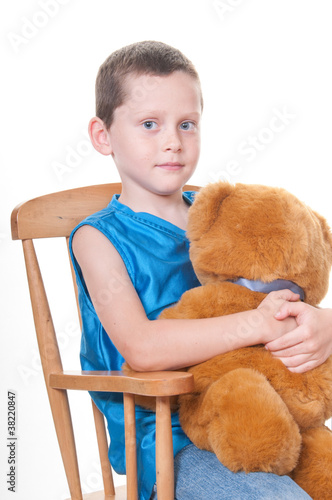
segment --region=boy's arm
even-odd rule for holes
[[[73,240],[73,251],[80,266],[93,303],[100,320],[115,346],[134,370],[143,371],[177,369],[204,361],[218,354],[241,347],[272,341],[295,327],[293,317],[281,322],[275,319],[274,315],[285,300],[296,300],[297,296],[288,291],[274,292],[264,300],[258,309],[221,317],[198,319],[149,320],[128,275],[126,268],[118,252],[103,234],[91,226],[82,226],[75,234]]]

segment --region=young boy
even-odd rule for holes
[[[83,325],[81,353],[82,368],[86,370],[119,370],[125,358],[136,371],[176,369],[204,361],[220,353],[240,347],[260,343],[267,344],[292,369],[300,371],[320,363],[321,347],[299,349],[295,319],[286,316],[300,316],[299,306],[291,304],[299,298],[290,291],[274,292],[258,308],[263,320],[260,325],[250,322],[253,312],[249,311],[231,316],[198,320],[156,320],[161,311],[178,300],[186,290],[199,285],[189,260],[189,244],[185,235],[188,208],[193,201],[194,193],[181,190],[195,170],[200,150],[200,124],[202,109],[202,96],[198,75],[191,62],[177,50],[160,42],[141,42],[123,48],[113,53],[100,68],[96,84],[96,116],[89,124],[90,137],[96,150],[103,154],[112,156],[121,177],[122,190],[104,210],[86,219],[74,230],[71,240],[72,256],[77,278]],[[179,424],[177,414],[172,415],[175,462],[176,499],[263,498],[303,499],[309,498],[290,478],[261,473],[235,474],[224,468],[212,453],[199,450],[185,436]],[[140,499],[155,498],[154,413],[137,407],[138,470]],[[111,439],[109,454],[112,465],[118,473],[125,473],[123,407],[121,398],[118,394],[93,393],[92,398],[108,420]],[[249,332],[244,339],[239,332],[245,321]],[[332,351],[331,342],[325,341],[324,347]],[[274,316],[282,306],[281,312],[278,321]],[[324,327],[328,319],[324,315]]]

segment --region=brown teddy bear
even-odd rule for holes
[[[224,465],[233,471],[266,471],[281,475],[289,474],[313,499],[332,499],[332,432],[323,424],[332,414],[332,358],[311,371],[301,374],[292,373],[261,345],[232,351],[190,368],[195,380],[195,389],[193,393],[179,397],[179,414],[182,427],[191,440],[200,448],[213,451]],[[188,236],[191,244],[190,255],[196,273],[202,285],[185,293],[177,304],[162,313],[161,318],[199,318],[225,315],[258,307],[268,291],[265,286],[268,282],[271,289],[289,288],[300,293],[303,300],[314,306],[318,305],[327,292],[332,258],[332,236],[326,221],[291,194],[280,188],[219,182],[202,188],[189,212]],[[245,323],[235,335],[245,335],[246,329]]]

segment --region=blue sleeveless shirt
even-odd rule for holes
[[[83,370],[120,370],[124,360],[113,344],[109,336],[102,326],[93,306],[80,268],[73,254],[72,247],[72,238],[76,230],[83,225],[90,225],[101,231],[116,248],[124,262],[131,280],[140,298],[147,316],[151,320],[156,319],[163,309],[178,301],[186,290],[200,286],[189,259],[189,243],[184,231],[169,222],[147,213],[136,213],[118,201],[119,195],[115,195],[110,203],[106,208],[82,221],[74,230],[70,238],[70,250],[76,276],[82,321],[82,333],[80,359]],[[149,500],[156,479],[155,472],[155,413],[136,406],[137,459],[138,463],[139,495],[140,500]],[[91,396],[99,409],[106,416],[110,438],[109,458],[113,468],[119,474],[125,474],[124,427],[123,400],[120,393],[92,392]],[[180,427],[177,413],[172,413],[172,422],[174,455],[190,442]],[[183,198],[191,206],[195,192],[183,192]],[[116,276],[110,287],[122,286]]]

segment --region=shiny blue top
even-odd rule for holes
[[[189,260],[189,242],[183,230],[166,221],[148,213],[136,213],[118,201],[119,195],[115,195],[110,203],[106,208],[82,221],[74,230],[70,239],[70,250],[76,276],[82,320],[81,365],[83,370],[120,370],[124,360],[113,344],[109,336],[104,329],[94,309],[80,268],[72,252],[72,236],[81,225],[90,225],[98,229],[107,237],[117,250],[125,263],[129,276],[138,294],[149,319],[156,319],[163,309],[178,301],[184,291],[200,285]],[[138,406],[136,412],[139,495],[140,500],[149,500],[155,481],[155,414]],[[97,406],[106,417],[111,440],[109,457],[114,470],[120,474],[125,474],[124,429],[123,400],[122,394],[95,392],[90,394]],[[178,413],[173,413],[172,419],[174,455],[190,442],[181,429],[178,419]],[[112,307],[111,298],[114,291],[125,284],[115,271],[114,277],[107,290],[102,291],[100,298]],[[193,201],[195,192],[185,192],[182,197],[190,205]]]

